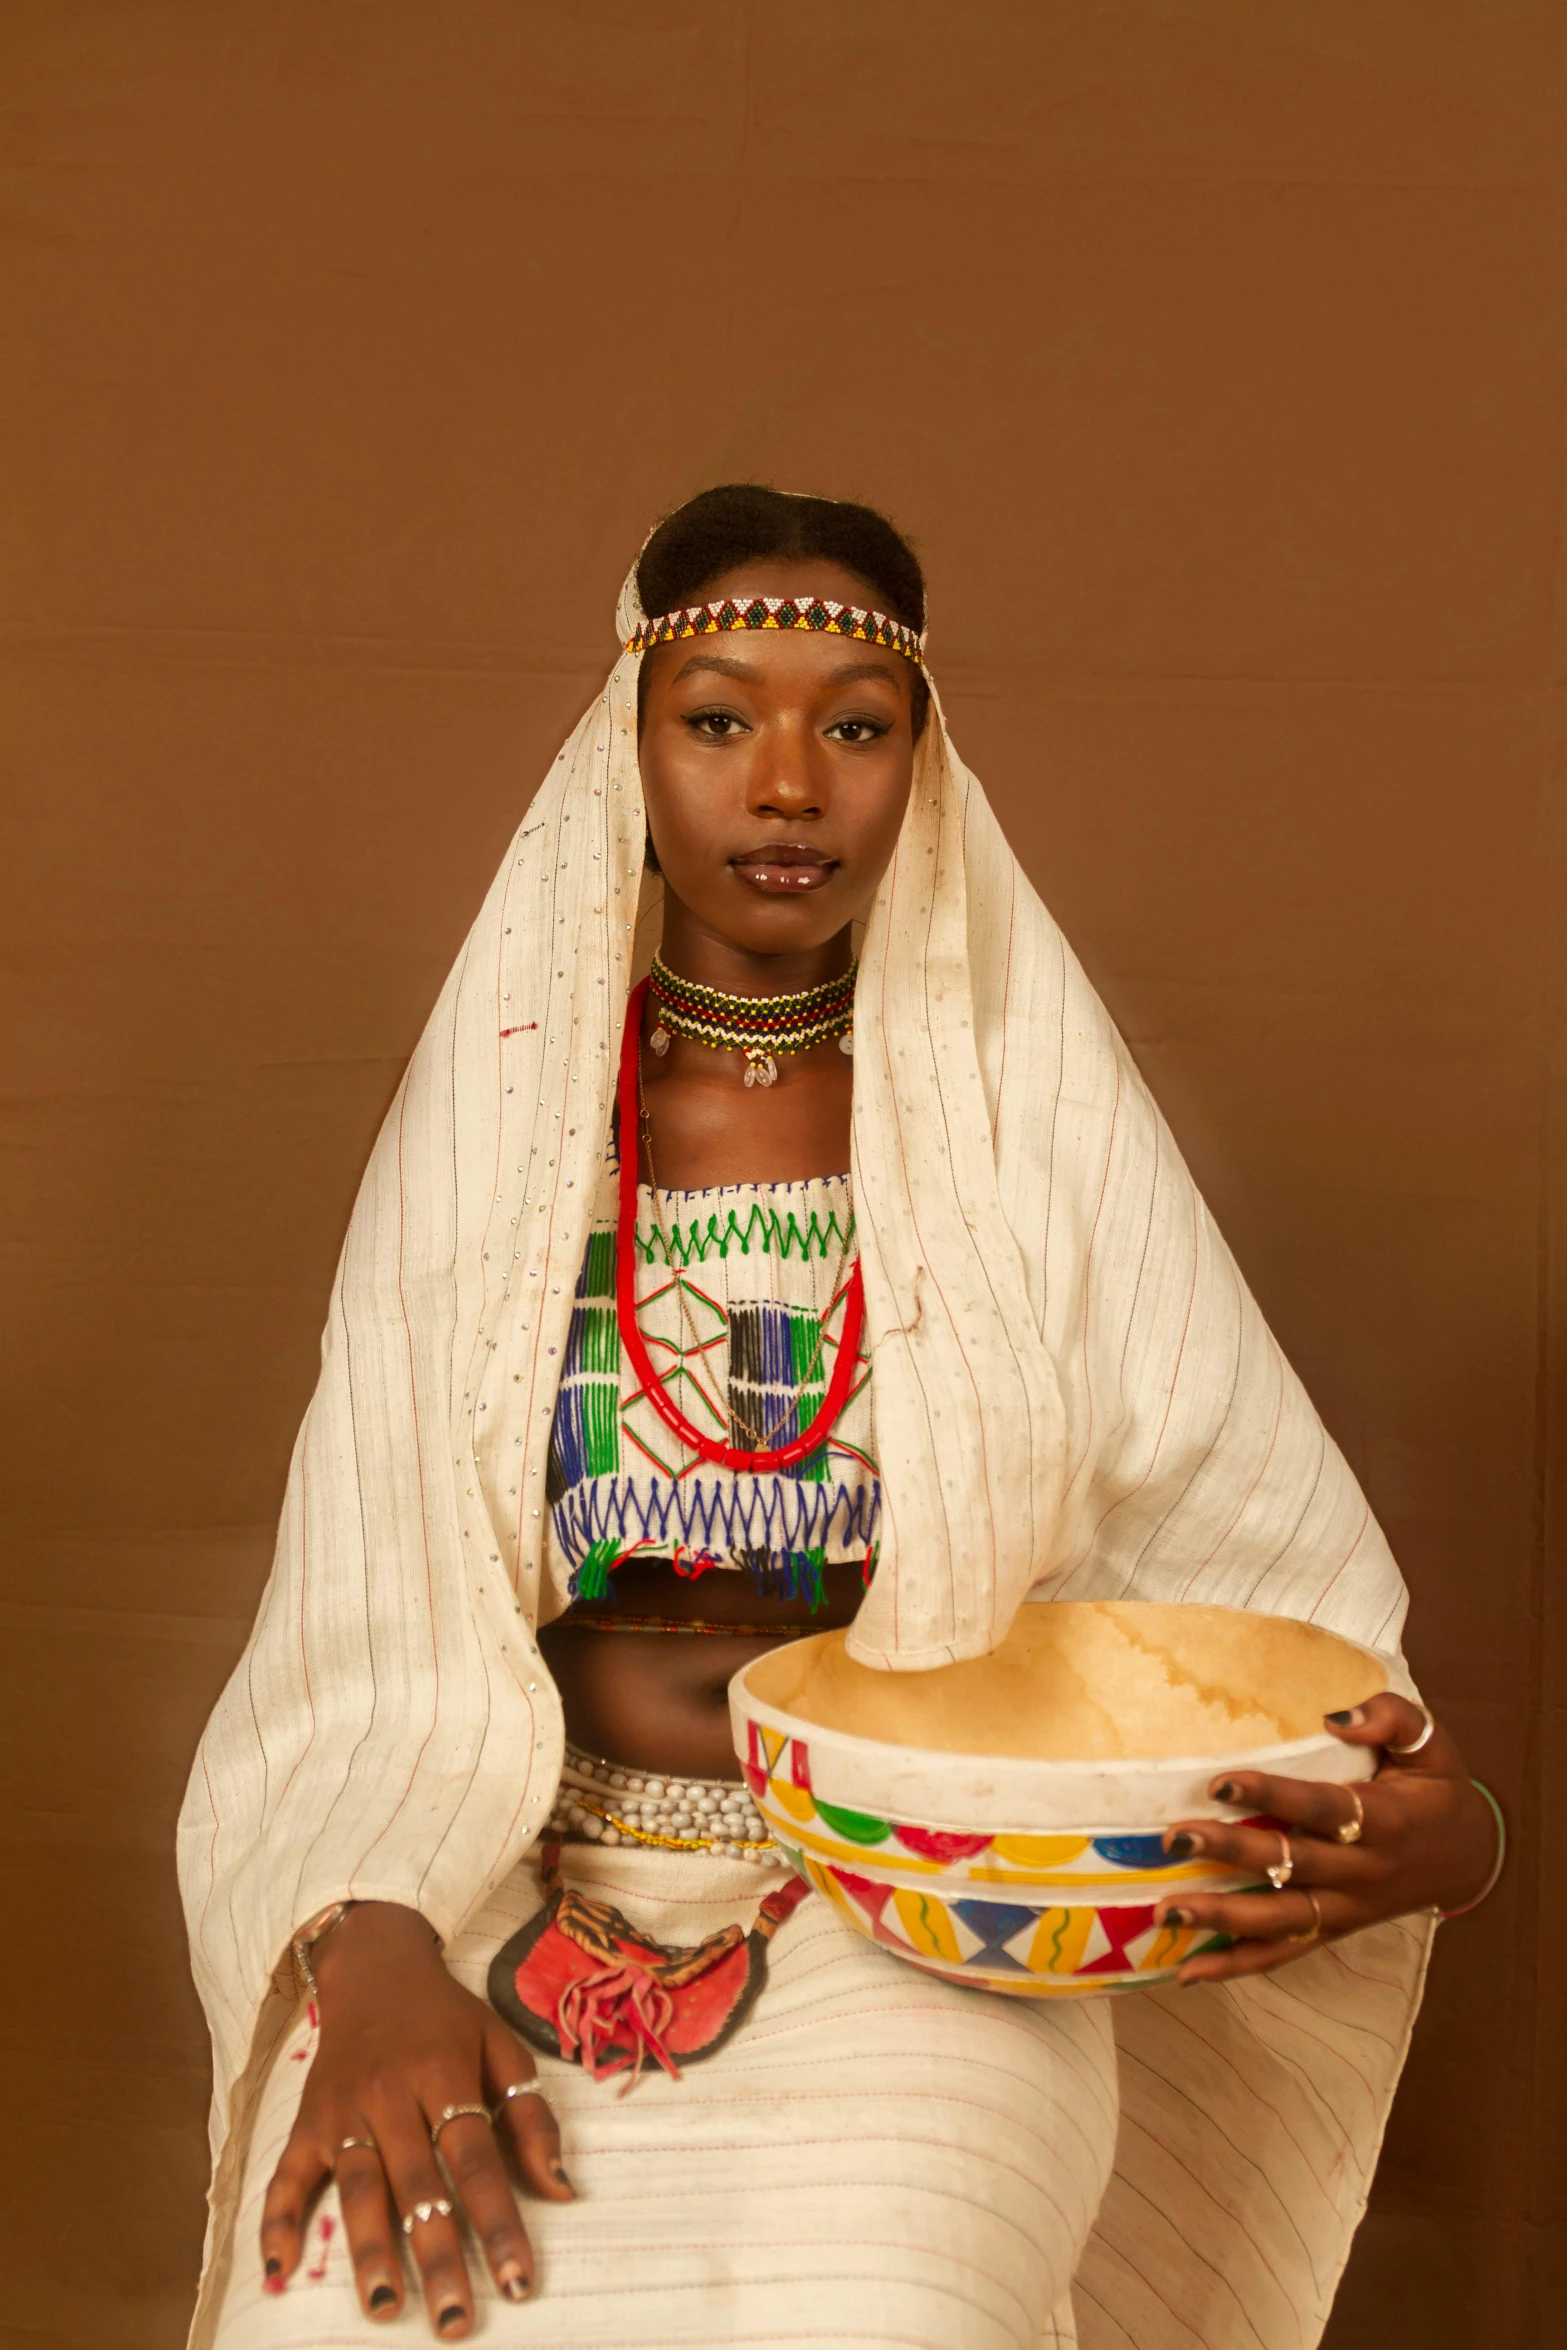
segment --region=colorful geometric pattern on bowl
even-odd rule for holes
[[[1214,1939],[1201,1930],[1156,1926],[1155,1902],[1179,1883],[1198,1881],[1210,1889],[1241,1889],[1253,1880],[1203,1860],[1172,1861],[1158,1833],[1122,1833],[1104,1826],[1047,1835],[1011,1831],[960,1833],[877,1816],[825,1802],[813,1790],[808,1742],[750,1720],[743,1771],[758,1808],[786,1858],[862,1934],[930,1972],[1014,1996],[1087,1995],[1169,1979],[1184,1958]]]
[[[919,633],[885,614],[824,599],[754,598],[742,604],[727,600],[672,612],[642,621],[624,646],[627,652],[638,652],[660,644],[706,634],[759,630],[783,630],[831,633],[895,650],[913,663],[923,665],[923,640]]]

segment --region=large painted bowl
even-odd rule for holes
[[[1162,1847],[1163,1831],[1180,1818],[1245,1818],[1211,1799],[1209,1784],[1225,1770],[1245,1768],[1316,1781],[1355,1782],[1376,1767],[1372,1750],[1346,1745],[1322,1728],[1325,1712],[1355,1705],[1388,1685],[1387,1660],[1309,1624],[1235,1609],[1119,1602],[1062,1602],[1026,1606],[1008,1638],[987,1657],[917,1675],[867,1670],[847,1657],[842,1632],[814,1636],[751,1662],[730,1683],[731,1723],[744,1776],[781,1851],[856,1931],[916,1966],[964,1984],[1021,1997],[1082,1996],[1158,1984],[1211,1939],[1204,1931],[1157,1926],[1155,1903],[1181,1885],[1233,1891],[1256,1881],[1200,1859],[1174,1862]]]

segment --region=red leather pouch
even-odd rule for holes
[[[522,2038],[551,2055],[579,2063],[595,2080],[626,2072],[633,2081],[650,2058],[676,2079],[682,2066],[711,2055],[736,2032],[765,1981],[768,1943],[809,1890],[797,1874],[765,1897],[752,1930],[729,1924],[693,1947],[664,1946],[631,1924],[617,1908],[562,1885],[559,1844],[542,1847],[547,1900],[540,1912],[499,1950],[490,1968],[487,1987],[491,2004]]]

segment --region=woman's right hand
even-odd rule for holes
[[[313,1950],[319,2036],[296,2121],[265,2198],[261,2235],[265,2290],[282,2292],[301,2259],[311,2201],[334,2171],[361,2304],[370,2318],[391,2320],[404,2306],[401,2216],[441,2199],[460,2204],[502,2295],[519,2302],[533,2290],[533,2258],[498,2141],[510,2143],[524,2182],[547,2200],[572,2200],[554,2116],[541,2094],[504,2095],[508,2088],[535,2078],[533,2059],[497,2015],[450,1976],[426,1922],[415,1911],[386,1903],[354,1904]],[[415,2222],[408,2238],[422,2281],[431,2324],[444,2342],[465,2338],[473,2323],[473,2301],[456,2210]],[[440,2128],[439,2161],[430,2135],[448,2106],[500,2107],[493,2126],[483,2114],[461,2116]]]

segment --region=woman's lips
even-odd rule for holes
[[[781,846],[745,853],[730,860],[732,870],[746,884],[767,894],[804,894],[823,888],[836,872],[836,861],[822,856],[819,852]]]

